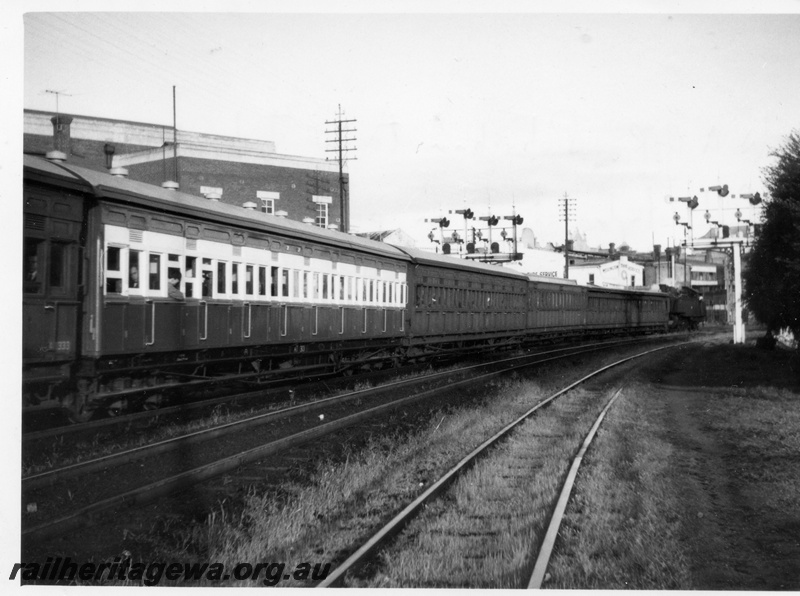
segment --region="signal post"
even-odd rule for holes
[[[744,238],[727,238],[720,241],[719,239],[707,240],[695,240],[692,244],[693,248],[708,249],[731,249],[733,256],[734,278],[734,323],[733,344],[741,344],[745,343],[745,327],[742,317],[742,290],[741,257],[742,247],[747,240]]]

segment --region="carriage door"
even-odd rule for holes
[[[26,202],[23,247],[23,357],[26,362],[71,360],[74,356],[79,304],[77,299],[78,283],[78,238],[80,226],[81,201],[57,198],[49,201],[38,201],[29,195]],[[59,218],[48,216],[47,211],[57,207],[59,211]],[[27,208],[40,206],[43,213],[30,213]]]

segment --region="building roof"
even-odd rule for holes
[[[312,240],[325,244],[361,251],[367,251],[376,255],[407,261],[408,257],[404,252],[386,243],[381,243],[344,233],[333,231],[239,206],[207,199],[182,192],[70,164],[55,163],[37,156],[24,155],[23,166],[26,176],[46,182],[64,184],[99,197],[135,203],[202,219],[212,218],[217,221],[265,232],[278,232],[285,236]]]
[[[355,235],[362,237],[371,239],[371,240],[383,242],[388,237],[399,230],[384,230],[382,231],[374,231],[370,232],[358,233]]]

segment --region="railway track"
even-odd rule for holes
[[[423,363],[366,372],[353,376],[332,375],[299,380],[260,384],[257,389],[223,394],[204,399],[183,402],[178,404],[80,422],[64,424],[48,424],[42,428],[24,426],[22,437],[23,445],[31,445],[54,438],[61,440],[102,432],[114,434],[123,429],[128,432],[132,429],[150,429],[156,424],[168,424],[174,422],[183,422],[205,416],[216,407],[225,406],[247,407],[298,399],[335,390],[346,390],[360,384],[366,383],[375,385],[406,375],[420,374],[431,369],[431,363]],[[610,346],[619,345],[632,341],[641,341],[641,338],[621,339],[578,345],[570,344],[531,349],[529,353],[550,353],[559,349],[567,350],[602,345]]]
[[[393,387],[392,382],[407,376],[425,376],[433,380],[439,375],[451,374],[451,367],[439,373],[432,373],[428,365],[375,372],[354,377],[311,382],[277,388],[250,391],[148,411],[138,412],[123,416],[23,433],[23,458],[26,477],[61,465],[52,452],[66,453],[75,452],[78,458],[72,464],[91,456],[92,450],[87,445],[115,445],[129,437],[155,434],[158,428],[166,429],[165,434],[174,435],[184,428],[217,425],[206,421],[219,418],[219,412],[224,410],[235,418],[248,417],[248,411],[271,412],[278,418],[296,403],[325,402],[321,395],[334,395],[338,392],[358,394],[355,388],[364,385]],[[579,346],[571,345],[529,352],[529,356],[564,353],[577,350],[624,345],[638,340],[617,340]],[[468,364],[463,368],[475,370],[489,364],[484,362],[476,365]],[[47,455],[37,459],[36,454]]]
[[[292,466],[293,452],[336,432],[354,425],[369,425],[371,419],[426,398],[432,399],[446,387],[451,389],[489,379],[514,369],[607,348],[608,344],[574,349],[563,348],[546,353],[508,358],[498,363],[477,365],[457,372],[464,378],[452,382],[453,371],[390,384],[382,387],[354,392],[255,416],[220,427],[212,428],[23,478],[23,544],[37,544],[90,524],[108,512],[135,505],[140,506],[204,481],[269,460],[280,473]],[[278,462],[277,455],[289,452],[285,459]]]
[[[60,438],[88,434],[95,432],[108,432],[113,433],[122,428],[149,428],[155,423],[168,423],[172,421],[182,421],[203,416],[216,407],[233,404],[244,406],[249,404],[287,401],[287,396],[298,399],[305,395],[312,395],[321,391],[351,387],[357,382],[368,383],[379,383],[400,375],[416,373],[428,369],[428,365],[412,365],[402,368],[377,371],[349,377],[337,376],[300,382],[259,385],[257,390],[229,393],[209,398],[182,403],[170,406],[95,419],[90,421],[50,426],[46,428],[24,431],[22,438],[24,444],[31,444],[56,437]]]
[[[663,346],[621,359],[599,369],[543,399],[523,414],[474,449],[368,539],[320,583],[320,587],[342,586],[348,576],[358,573],[359,569],[377,559],[378,553],[384,549],[424,510],[429,507],[451,487],[453,483],[480,460],[487,457],[498,445],[510,439],[527,420],[560,397],[611,369],[645,356],[675,346]],[[559,523],[567,502],[579,463],[606,413],[620,392],[620,388],[605,405],[575,458],[552,516],[547,534],[541,544],[530,544],[530,552],[540,552],[528,584],[528,588],[540,588],[543,582],[550,554],[558,531]],[[468,534],[479,538],[485,535],[497,535],[496,531],[482,532],[477,522],[470,527]],[[442,511],[437,511],[432,517],[442,516]],[[489,515],[503,515],[497,512]],[[474,558],[482,555],[469,555]]]

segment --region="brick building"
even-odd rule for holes
[[[66,163],[126,176],[132,179],[157,185],[178,186],[181,191],[236,205],[251,203],[259,210],[324,227],[347,230],[350,216],[347,201],[341,202],[338,162],[315,158],[277,154],[274,142],[183,131],[160,125],[84,116],[24,110],[24,150],[25,154],[44,155],[53,150],[62,152],[66,157]],[[349,179],[345,173],[345,190]]]

